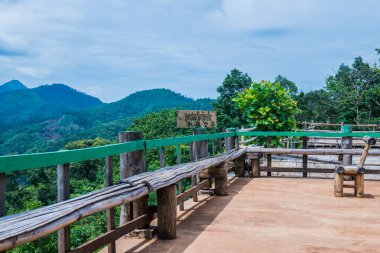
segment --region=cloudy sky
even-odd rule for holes
[[[63,83],[100,98],[106,102],[115,101],[139,90],[163,87],[171,89],[191,97],[217,97],[216,87],[220,85],[229,71],[235,68],[247,73],[256,81],[273,79],[280,73],[295,82],[302,90],[307,91],[323,87],[327,76],[333,74],[341,63],[351,64],[354,57],[361,56],[370,63],[375,63],[379,58],[374,49],[380,47],[380,1],[376,0],[186,0],[115,0],[111,1],[77,0],[66,1],[28,0],[0,0],[0,84],[17,78],[29,87],[53,83]]]

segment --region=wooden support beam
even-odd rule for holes
[[[303,177],[307,177],[308,163],[308,157],[307,155],[303,155],[302,159],[303,161]],[[307,149],[308,147],[308,137],[303,137],[302,139],[303,145],[303,149]]]
[[[105,245],[110,243],[127,234],[131,232],[136,228],[144,226],[144,224],[149,224],[153,218],[153,214],[145,214],[119,227],[107,232],[99,237],[92,240],[74,249],[69,253],[80,253],[93,252]]]
[[[223,169],[221,168],[219,171],[219,172],[221,176],[215,178],[215,194],[218,195],[227,195],[228,193],[228,165],[229,164],[225,163]]]
[[[105,160],[106,174],[106,187],[112,186],[113,184],[113,158],[112,156],[108,156]],[[111,209],[107,209],[106,213],[107,217],[107,230],[108,232],[114,230],[116,226],[115,225],[115,209],[113,208],[109,208]],[[111,241],[108,245],[108,253],[115,253],[116,251],[116,246],[115,241]]]
[[[57,201],[60,202],[64,201],[69,199],[70,195],[70,164],[62,164],[57,166]],[[67,226],[63,228],[58,230],[58,252],[61,253],[65,253],[69,251],[70,249],[70,226]]]
[[[198,191],[203,189],[203,188],[208,186],[211,180],[209,179],[205,179],[207,180],[202,181],[196,186],[193,187],[182,193],[178,195],[177,196],[177,203],[185,201],[185,199],[189,198],[190,197],[195,193],[193,192],[198,192]]]
[[[251,164],[252,176],[255,177],[260,177],[260,160],[257,156],[257,158],[254,158],[250,160]]]
[[[267,154],[267,167],[271,167],[272,165],[272,156],[271,154]],[[272,146],[272,137],[268,136],[267,139],[267,148],[271,148]],[[269,177],[271,176],[271,172],[269,170],[267,173],[268,178]]]
[[[165,240],[176,239],[176,228],[177,206],[176,208],[177,203],[176,190],[175,185],[171,185],[157,190],[157,205],[158,211],[157,209],[158,223],[158,238]]]
[[[244,177],[245,173],[245,156],[243,156],[239,158],[234,161],[235,162],[235,166],[236,176],[239,177]]]
[[[204,170],[200,173],[200,178],[203,179],[220,178],[224,178],[228,170],[228,166],[224,164],[221,164],[220,166],[208,168]]]

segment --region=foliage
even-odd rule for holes
[[[293,129],[296,127],[296,116],[300,111],[297,107],[297,102],[292,98],[287,90],[278,83],[272,83],[265,81],[258,83],[252,83],[251,87],[243,92],[239,93],[237,97],[233,100],[242,111],[246,122],[251,126],[256,126],[257,130],[266,131],[285,131]]]
[[[274,83],[278,83],[279,85],[283,87],[287,90],[288,90],[289,94],[294,98],[296,97],[298,93],[298,89],[295,83],[289,80],[285,77],[281,75],[278,75],[275,79]]]
[[[337,112],[337,118],[339,122],[352,123],[356,123],[371,122],[375,118],[380,117],[380,105],[378,102],[380,98],[379,88],[380,84],[380,73],[377,68],[371,66],[367,63],[363,62],[363,58],[359,57],[354,60],[352,67],[342,64],[337,73],[333,76],[328,77],[326,87],[330,93],[333,101],[332,105]]]
[[[232,101],[232,100],[238,93],[243,91],[251,85],[252,81],[248,74],[244,74],[240,71],[234,68],[226,77],[221,86],[220,85],[217,89],[219,96],[215,102],[213,103],[213,107],[217,114],[218,129],[222,131],[230,127],[239,127],[243,125],[242,113],[241,112]]]

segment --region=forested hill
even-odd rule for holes
[[[133,119],[149,113],[172,108],[211,110],[212,99],[191,99],[167,89],[156,89],[137,92],[128,96],[121,100],[111,103],[103,103],[96,98],[75,90],[68,86],[61,84],[45,85],[30,90],[18,81],[12,81],[16,86],[7,84],[1,93],[0,106],[0,155],[19,153],[57,150],[63,147],[67,142],[80,139],[100,137],[110,139],[116,137],[118,132],[124,130],[131,124]]]

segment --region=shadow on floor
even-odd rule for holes
[[[224,209],[241,189],[250,182],[253,178],[234,178],[229,181],[228,195],[222,196],[211,196],[204,198],[188,209],[178,215],[177,219],[179,223],[177,223],[177,238],[182,240],[179,245],[178,240],[158,240],[157,238],[150,240],[143,240],[131,248],[125,251],[117,251],[120,252],[124,252],[128,253],[135,252],[184,252],[188,246],[192,244],[197,237],[203,232],[206,227],[212,223],[215,219]]]

